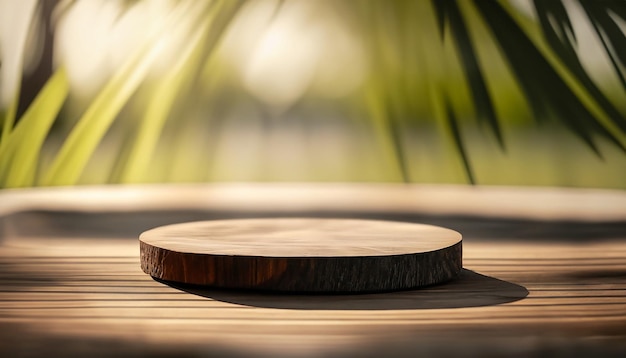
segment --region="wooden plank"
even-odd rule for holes
[[[590,193],[592,206],[586,207],[588,192],[576,194],[576,200],[567,202],[567,191],[558,192],[560,211],[553,213],[543,206],[542,194],[525,196],[525,190],[509,196],[505,208],[520,207],[519,212],[507,212],[497,203],[507,188],[498,189],[496,195],[480,196],[487,188],[440,191],[435,195],[426,190],[392,188],[392,195],[368,186],[366,190],[355,190],[364,197],[347,206],[353,211],[363,204],[370,213],[380,204],[395,212],[428,211],[432,198],[448,197],[448,206],[435,206],[445,213],[456,212],[455,204],[465,196],[481,201],[481,214],[500,210],[503,217],[526,213],[545,219],[588,220],[583,239],[574,229],[559,232],[539,221],[527,230],[532,234],[543,227],[551,230],[529,239],[523,231],[500,237],[508,223],[494,220],[500,231],[493,233],[490,221],[480,221],[485,227],[463,240],[463,270],[459,278],[446,284],[406,291],[363,295],[286,295],[178,287],[155,281],[141,271],[137,236],[111,238],[96,229],[87,236],[74,235],[73,217],[67,217],[59,234],[55,218],[40,212],[37,230],[26,230],[4,217],[0,256],[0,356],[207,356],[234,357],[331,356],[497,356],[626,356],[626,236],[623,227],[624,193]],[[101,199],[109,210],[122,210],[130,222],[136,219],[130,211],[145,205],[188,207],[174,198],[179,194],[167,187],[168,199],[161,201],[155,191],[137,202],[134,190],[91,189],[68,196],[50,189],[47,195],[28,195],[27,201],[16,192],[0,197],[0,207],[10,201],[21,208],[43,207],[53,211],[67,198],[76,210],[82,210],[81,202],[88,201],[93,217],[81,217],[80,229],[116,225],[115,221],[96,222]],[[259,193],[247,188],[243,194],[227,188],[214,188],[196,196],[196,187],[183,190],[185,200],[194,201],[192,206],[203,207],[215,199],[223,209],[246,210],[245,198],[253,197],[258,208],[287,192],[299,199],[279,199],[279,208],[287,213],[297,207],[340,210],[342,198],[350,196],[341,190],[305,192],[298,186],[285,191],[278,187]],[[608,234],[603,220],[608,217],[619,221]],[[119,202],[133,202],[131,209],[119,209]],[[454,217],[446,218],[451,227],[458,227]],[[525,197],[534,204],[525,206]],[[471,202],[465,202],[463,207],[473,207]],[[572,216],[567,209],[576,208]],[[513,228],[526,228],[518,223]]]
[[[587,245],[586,257],[596,263],[603,261],[603,253],[608,253],[607,267],[616,266],[615,275],[609,275],[604,267],[598,272],[600,276],[580,280],[581,273],[596,272],[595,266],[578,266],[576,257],[581,255],[578,244],[499,243],[491,241],[466,241],[465,270],[460,279],[447,284],[419,290],[369,295],[312,296],[255,294],[249,292],[208,290],[195,292],[160,284],[141,272],[137,245],[122,240],[66,241],[65,247],[108,256],[104,264],[91,254],[83,257],[44,256],[45,246],[23,243],[15,245],[11,255],[0,249],[0,340],[7,340],[11,330],[28,330],[22,339],[38,342],[70,340],[75,347],[111,339],[128,344],[125,353],[152,346],[189,353],[199,349],[219,352],[227,355],[345,355],[367,352],[387,352],[398,344],[403,348],[400,353],[420,351],[424,344],[438,352],[442,352],[441,340],[443,336],[464,348],[485,349],[491,347],[502,353],[512,352],[505,347],[513,337],[529,345],[524,352],[536,352],[538,338],[544,345],[561,347],[592,337],[626,337],[626,284],[622,276],[626,255],[620,256],[614,252],[625,252],[626,245],[623,241],[601,242]],[[587,349],[604,352],[621,352],[624,346],[612,340]],[[454,350],[451,354],[463,356],[475,351]],[[539,265],[542,269],[528,271],[526,265]],[[563,254],[569,252],[575,258],[567,259]]]

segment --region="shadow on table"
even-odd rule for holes
[[[167,282],[156,280],[175,288],[196,295],[230,303],[248,306],[267,308],[313,310],[375,310],[434,309],[472,307],[495,305],[512,302],[525,298],[528,294],[527,289],[519,285],[480,274],[464,268],[459,277],[448,283],[415,290],[383,293],[326,295],[318,294],[308,295],[302,294],[257,292],[241,290],[225,290]]]

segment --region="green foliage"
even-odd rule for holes
[[[241,4],[237,2],[222,2],[212,8],[196,29],[176,62],[162,78],[157,85],[149,102],[146,106],[144,116],[141,121],[136,135],[130,142],[131,147],[120,162],[121,170],[119,178],[113,180],[123,183],[140,183],[146,180],[146,169],[149,162],[145,159],[152,157],[164,125],[172,109],[177,98],[188,96],[193,80],[214,49],[218,41],[235,15]]]
[[[359,2],[364,12],[361,31],[371,33],[370,54],[377,70],[370,84],[379,100],[369,102],[376,122],[387,122],[391,129],[378,130],[380,137],[388,136],[393,141],[398,141],[396,133],[402,125],[401,120],[414,122],[432,119],[442,124],[457,154],[470,182],[474,182],[470,155],[463,139],[461,122],[466,120],[455,114],[456,103],[468,92],[478,124],[486,125],[501,148],[506,147],[502,129],[503,118],[498,118],[494,102],[494,83],[490,84],[485,75],[489,68],[485,65],[480,43],[476,41],[479,23],[489,30],[489,38],[480,41],[492,41],[499,49],[499,54],[512,73],[536,119],[554,118],[579,138],[598,156],[602,155],[597,145],[598,137],[611,142],[622,151],[626,150],[626,117],[598,87],[584,68],[576,51],[576,40],[570,18],[561,0],[536,0],[534,3],[538,21],[533,21],[515,9],[506,1],[484,1],[433,0],[428,2],[400,1],[391,6],[382,2]],[[615,19],[626,20],[625,1],[583,1],[579,3],[600,36],[611,59],[617,74],[623,83],[623,70],[626,66],[626,40]],[[397,146],[395,155],[399,158],[406,157],[401,146]],[[424,101],[421,93],[427,93],[431,100]],[[440,42],[434,42],[433,37],[438,33]],[[417,48],[419,59],[410,49]],[[462,80],[453,76],[461,71]],[[381,120],[381,112],[388,116]],[[415,110],[422,106],[422,112]]]
[[[567,81],[550,62],[505,9],[496,2],[490,2],[474,1],[476,7],[490,28],[494,37],[515,74],[518,81],[522,86],[529,102],[537,117],[543,117],[547,115],[549,110],[554,111],[557,118],[567,126],[595,152],[600,155],[594,140],[594,135],[601,135],[623,149],[624,131],[618,132],[610,130],[616,127],[623,127],[625,119],[611,106],[607,99],[604,103],[609,107],[609,111],[618,115],[604,119],[609,123],[602,123],[601,118],[607,116],[607,111],[602,108],[598,109],[598,104],[588,90],[578,85],[582,80],[574,73],[570,72],[572,86]],[[591,112],[595,110],[602,111],[596,115]],[[540,6],[538,10],[544,9]]]
[[[0,145],[0,187],[24,187],[33,185],[37,168],[39,155],[45,139],[64,102],[69,90],[68,80],[64,69],[60,68],[48,81],[23,116],[17,125]]]
[[[465,122],[475,120],[503,152],[509,148],[504,127],[511,120],[503,117],[498,107],[498,84],[489,78],[488,46],[495,47],[538,122],[552,117],[601,157],[605,150],[604,141],[626,152],[626,117],[614,98],[625,99],[623,91],[610,98],[603,92],[582,64],[577,48],[577,40],[567,8],[561,0],[535,0],[536,21],[519,12],[506,1],[488,0],[461,1],[457,0],[399,1],[354,0],[330,2],[357,24],[366,41],[367,55],[372,71],[363,87],[360,106],[365,107],[380,148],[397,180],[412,181],[406,133],[408,127],[431,121],[447,139],[449,145],[457,156],[457,163],[470,183],[480,182],[480,174],[472,164],[471,143],[465,130]],[[64,68],[57,70],[15,126],[14,119],[17,100],[5,110],[0,148],[0,187],[18,187],[36,185],[76,185],[105,136],[146,81],[148,70],[159,54],[156,44],[162,35],[180,30],[183,20],[192,24],[188,39],[171,67],[146,92],[149,96],[121,154],[113,165],[115,169],[108,179],[113,182],[136,183],[148,181],[149,159],[155,156],[166,125],[174,115],[174,108],[197,89],[198,77],[244,1],[218,0],[210,2],[196,2],[184,11],[172,13],[168,21],[128,58],[100,90],[74,125],[49,164],[40,162],[40,155],[49,132],[58,117],[70,89]],[[580,7],[600,39],[612,64],[614,73],[626,92],[626,37],[617,23],[626,21],[626,2],[615,0],[579,1],[572,3]],[[279,0],[276,15],[284,2]],[[463,109],[470,106],[472,114]]]
[[[43,174],[40,185],[72,185],[77,181],[92,154],[123,107],[130,99],[145,77],[151,65],[159,54],[159,47],[154,45],[156,39],[177,23],[181,14],[173,12],[161,30],[154,34],[147,43],[140,47],[112,77],[92,102],[74,127],[48,170]]]

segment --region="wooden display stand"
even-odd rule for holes
[[[144,272],[160,280],[224,288],[295,292],[371,292],[410,289],[445,282],[457,276],[462,268],[462,238],[458,232],[436,226],[386,221],[339,219],[271,218],[193,222],[160,227],[144,232],[140,237],[141,267]]]

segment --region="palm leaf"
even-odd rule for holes
[[[579,80],[587,90],[589,94],[598,105],[616,125],[620,127],[622,131],[626,131],[626,121],[624,121],[623,116],[619,111],[607,98],[601,91],[584,69],[576,53],[575,38],[575,34],[567,12],[562,2],[557,0],[535,0],[535,4],[540,24],[544,35],[551,49],[555,52],[562,62]]]
[[[15,60],[12,67],[8,69],[19,75],[22,75],[24,50],[26,44],[29,26],[36,14],[37,3],[34,1],[24,1],[21,5],[16,5],[22,12],[24,23],[12,24],[17,25],[13,29],[13,37],[17,44],[14,53],[10,53],[0,54],[0,70],[4,66],[6,67],[9,61],[6,60],[2,61],[4,56],[6,58],[13,57]],[[0,123],[2,126],[0,129],[0,142],[5,141],[13,129],[17,112],[19,101],[19,96],[21,83],[19,80],[16,84],[15,93],[4,113],[0,113]],[[2,72],[0,71],[0,78],[2,78]]]
[[[41,185],[71,185],[76,183],[93,152],[122,108],[129,100],[146,75],[152,63],[158,55],[159,47],[152,44],[166,29],[173,28],[186,16],[196,13],[199,9],[192,6],[177,9],[180,10],[172,13],[160,31],[154,34],[144,46],[139,48],[135,54],[118,70],[95,98],[70,133],[51,165],[40,181]]]
[[[401,119],[397,110],[398,105],[403,107],[404,103],[398,103],[403,96],[402,91],[403,84],[399,84],[403,79],[399,77],[394,78],[399,83],[391,88],[385,85],[392,79],[388,78],[383,80],[373,77],[366,91],[365,101],[369,118],[380,149],[386,162],[394,168],[395,176],[394,180],[400,180],[404,182],[411,182],[401,132]],[[402,26],[401,21],[403,14],[388,6],[383,3],[367,1],[359,4],[364,11],[360,19],[363,21],[362,25],[373,28],[374,37],[373,41],[377,46],[371,48],[369,56],[376,68],[388,70],[395,67],[395,49],[392,45],[400,41],[399,34],[401,30],[386,32],[384,31],[390,27]]]
[[[571,130],[595,152],[600,155],[594,137],[594,133],[602,136],[624,150],[622,131],[615,131],[615,123],[609,119],[610,130],[606,128],[583,102],[585,99],[588,103],[590,98],[580,98],[549,61],[509,14],[498,2],[491,2],[475,0],[474,4],[490,29],[494,38],[500,46],[502,54],[506,59],[517,79],[522,87],[527,98],[535,112],[535,116],[543,116],[548,108],[556,114],[557,118]],[[612,120],[620,120],[619,117]]]
[[[496,116],[494,106],[485,81],[483,73],[479,63],[476,51],[472,42],[469,36],[469,31],[458,4],[453,0],[433,0],[433,5],[436,10],[439,25],[443,40],[446,38],[442,35],[445,33],[446,23],[450,24],[451,33],[462,62],[462,68],[467,82],[470,88],[478,119],[485,120],[496,137],[501,148],[504,148],[504,142],[499,122]],[[470,171],[466,161],[464,161],[468,170],[468,176]],[[458,149],[463,147],[457,142]],[[459,155],[464,155],[460,151]]]
[[[398,131],[400,118],[413,117],[415,99],[408,97],[401,101],[401,88],[417,88],[420,81],[430,88],[431,112],[448,134],[463,165],[470,183],[475,178],[461,133],[461,125],[450,97],[454,87],[444,91],[439,82],[451,80],[442,78],[441,71],[448,72],[459,65],[466,83],[478,119],[487,125],[503,149],[504,143],[500,121],[497,117],[493,101],[478,54],[476,38],[472,38],[473,29],[468,24],[469,16],[477,16],[490,32],[492,41],[499,47],[500,53],[520,87],[537,121],[541,122],[548,118],[555,118],[585,143],[592,151],[601,156],[597,141],[600,136],[625,151],[626,124],[624,116],[600,90],[583,67],[576,51],[576,36],[565,6],[558,0],[535,0],[538,22],[525,19],[503,1],[476,0],[470,3],[456,0],[434,0],[430,2],[404,2],[365,4],[364,33],[370,28],[373,35],[371,56],[375,67],[382,74],[372,83],[380,97],[372,112],[372,117],[383,118],[388,123],[381,132],[397,143],[394,152],[400,163],[406,162]],[[624,17],[624,4],[613,1],[581,2],[590,18],[600,32],[616,66],[623,69],[625,43],[624,36],[611,16]],[[418,75],[396,76],[396,67],[406,68],[417,61],[424,63]],[[412,47],[402,40],[407,37],[413,38],[421,58],[411,57],[406,49]],[[453,41],[455,52],[443,51],[449,39]],[[439,44],[431,41],[433,30],[441,35]],[[449,56],[458,56],[458,62],[450,61]],[[413,21],[418,26],[405,26]],[[428,16],[436,20],[433,25]]]
[[[606,51],[610,59],[615,71],[623,86],[626,90],[626,37],[611,15],[618,17],[623,21],[626,21],[626,3],[622,1],[609,1],[605,0],[587,1],[580,0],[580,4],[586,12]]]
[[[39,155],[46,137],[60,110],[69,90],[69,86],[65,70],[61,68],[50,78],[29,107],[13,130],[0,147],[0,187],[21,187],[33,185]]]
[[[472,168],[464,140],[463,140],[458,120],[451,104],[448,98],[444,97],[445,116],[444,118],[448,127],[456,149],[461,159],[469,184],[476,184],[476,180]]]
[[[378,144],[383,155],[387,162],[391,164],[395,167],[399,180],[406,182],[410,182],[409,169],[406,163],[404,150],[397,126],[393,116],[389,115],[390,111],[388,107],[388,102],[384,100],[383,96],[380,92],[376,91],[374,86],[368,91],[366,99],[368,114],[379,143]]]
[[[135,183],[144,181],[149,158],[152,158],[163,127],[174,105],[176,99],[185,95],[190,88],[190,84],[202,65],[213,51],[231,21],[237,12],[242,3],[228,0],[220,2],[212,7],[210,16],[205,17],[176,62],[157,86],[145,110],[145,114],[141,122],[136,136],[131,138],[131,147],[118,164],[121,168],[119,178],[113,178],[113,182]]]

